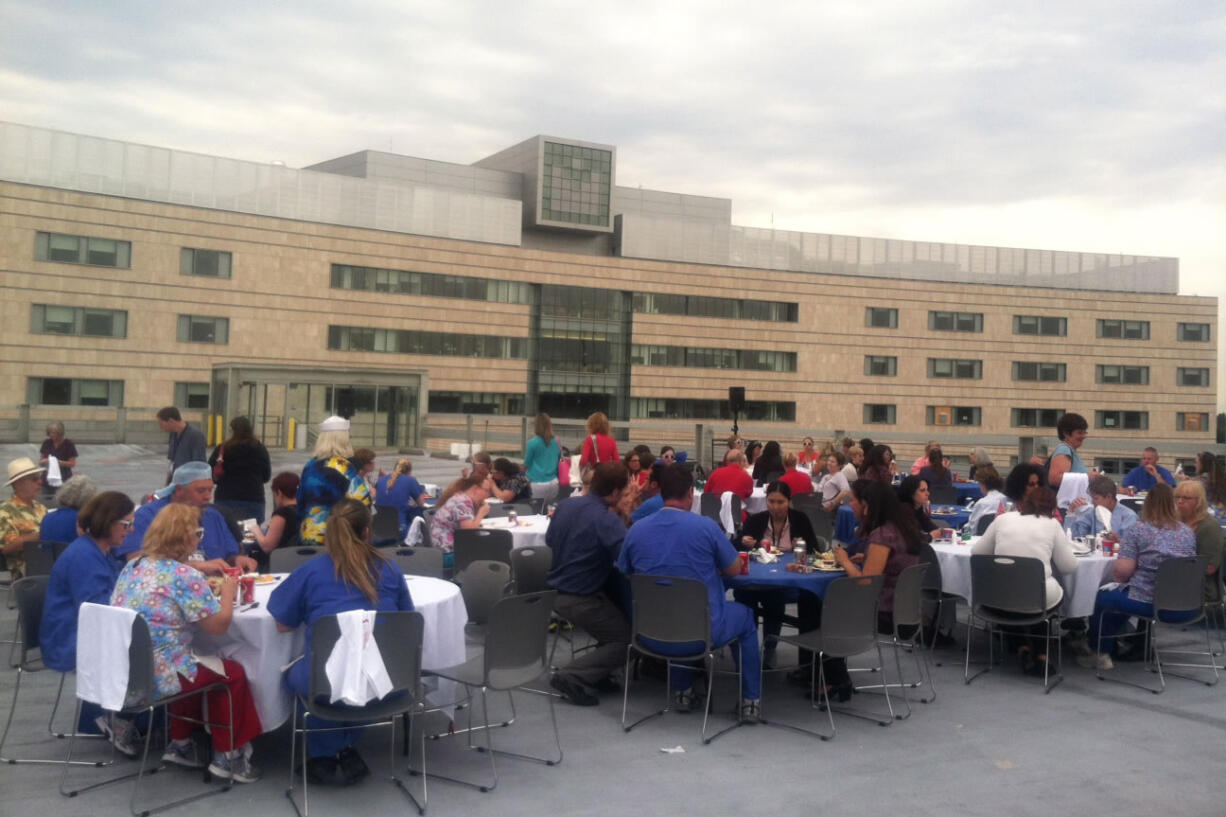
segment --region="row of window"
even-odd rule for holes
[[[982,379],[983,363],[977,359],[927,358],[927,376],[931,378]],[[1014,361],[1012,365],[1012,380],[1024,382],[1067,382],[1067,364],[1054,362],[1030,362]],[[1100,384],[1149,385],[1149,367],[1144,365],[1096,364],[1096,382]],[[1210,369],[1206,367],[1177,367],[1175,371],[1176,385],[1184,387],[1208,387],[1210,383]],[[864,359],[864,374],[872,376],[897,376],[897,356],[866,355]]]
[[[122,268],[131,268],[131,242],[121,240],[45,232],[37,232],[35,244],[35,260],[42,261]],[[231,252],[194,248],[181,248],[181,274],[229,279],[231,275]]]
[[[928,328],[933,331],[983,332],[984,315],[980,313],[941,311],[928,311]],[[1018,335],[1067,336],[1067,318],[1030,315],[1013,315],[1013,333]],[[1141,320],[1107,319],[1096,319],[1097,338],[1145,340],[1150,339],[1150,322]],[[893,329],[898,328],[898,309],[890,307],[866,307],[865,323],[866,327]],[[1177,326],[1177,340],[1184,342],[1207,342],[1211,340],[1210,323],[1179,322]]]
[[[977,406],[938,406],[928,405],[926,409],[926,424],[930,426],[982,426],[982,408]],[[1094,414],[1094,428],[1109,430],[1147,430],[1149,426],[1149,412],[1125,410],[1096,410]],[[1011,426],[1022,428],[1054,428],[1060,417],[1065,413],[1064,409],[1012,408],[1011,413]],[[863,420],[865,424],[897,424],[897,408],[895,404],[863,404]],[[1204,412],[1176,412],[1176,431],[1203,431],[1209,428],[1209,414]]]
[[[428,412],[435,413],[514,415],[524,415],[526,401],[524,393],[499,393],[432,391],[428,397]]]
[[[631,364],[643,366],[662,366],[729,369],[778,372],[795,372],[797,368],[797,354],[793,352],[771,351],[755,351],[658,345],[633,344],[631,350]]]
[[[527,282],[502,281],[477,277],[407,271],[337,264],[333,264],[331,270],[331,287],[338,289],[465,299],[515,304],[530,304],[531,288]]]
[[[633,311],[638,313],[663,314],[780,322],[798,322],[798,304],[796,303],[675,294],[635,292],[633,300]]]
[[[412,330],[403,330],[331,325],[328,330],[328,349],[343,351],[365,351],[407,354],[456,356],[497,359],[527,359],[528,338],[511,338],[494,335],[478,335]]]
[[[728,400],[717,399],[668,398],[630,398],[630,415],[631,419],[732,420]],[[746,401],[740,416],[743,420],[762,421],[794,422],[796,415],[796,403],[791,401]]]
[[[45,304],[34,304],[31,308],[31,332],[41,334],[52,334],[94,337],[127,338],[128,311],[51,305]],[[220,317],[178,315],[177,339],[181,342],[228,344],[229,319]]]

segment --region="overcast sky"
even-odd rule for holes
[[[237,158],[301,166],[368,147],[466,164],[538,133],[612,144],[618,147],[618,184],[732,198],[734,223],[808,231],[1008,246],[1177,256],[1183,294],[1226,296],[1226,7],[1220,0],[1029,2],[934,0],[895,2],[550,2],[342,3],[215,0],[209,4],[0,0],[0,119]],[[1226,354],[1219,354],[1219,385],[1226,371]]]

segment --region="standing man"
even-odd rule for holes
[[[1175,479],[1171,472],[1157,464],[1158,460],[1158,450],[1153,447],[1146,447],[1142,452],[1140,465],[1130,471],[1123,479],[1122,486],[1132,494],[1140,492],[1148,492],[1160,480],[1173,487],[1175,486]]]
[[[205,436],[202,431],[183,420],[178,409],[173,406],[167,406],[157,412],[156,417],[160,429],[169,434],[167,457],[170,462],[170,473],[187,462],[202,462],[207,460]]]
[[[737,640],[741,674],[741,717],[752,722],[759,719],[761,687],[759,646],[756,620],[750,609],[743,604],[727,601],[722,577],[738,575],[740,568],[738,553],[718,525],[708,518],[690,512],[693,499],[693,481],[690,473],[679,465],[669,465],[660,470],[659,483],[665,506],[661,511],[635,524],[626,536],[618,563],[623,573],[660,575],[696,579],[706,585],[711,619],[711,640],[717,647]],[[692,669],[674,667],[671,673],[674,709],[689,711],[698,703],[692,684]]]
[[[617,684],[610,677],[623,666],[629,635],[628,621],[620,605],[622,577],[614,567],[626,534],[626,528],[616,510],[629,481],[628,469],[619,460],[595,464],[588,492],[581,496],[567,499],[557,506],[546,535],[546,542],[553,552],[553,562],[547,581],[558,593],[554,606],[558,614],[593,637],[597,645],[557,671],[551,679],[551,686],[572,704],[586,707],[598,704],[597,690],[614,691]]]

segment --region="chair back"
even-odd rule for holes
[[[983,535],[987,530],[996,518],[994,514],[986,514],[977,521],[975,531],[974,531],[976,535]]]
[[[819,496],[817,499],[801,501],[797,506],[809,520],[816,536],[827,543],[833,541],[835,524],[833,516],[825,511]]]
[[[422,545],[429,547],[434,547],[431,532],[431,527],[437,508],[426,508],[422,514],[423,523],[422,532]]]
[[[555,501],[559,502],[569,497],[574,490],[574,486],[568,484],[563,485],[559,485],[558,493]]]
[[[938,557],[930,544],[925,543],[921,546],[920,557],[920,563],[927,567],[922,590],[926,592],[935,592],[939,594],[943,588],[943,579],[942,572]]]
[[[773,471],[763,475],[761,480],[756,481],[756,484],[761,486],[768,485],[784,476],[784,471]]]
[[[1205,556],[1169,557],[1159,564],[1154,585],[1153,604],[1155,616],[1160,618],[1160,612],[1185,613],[1202,609],[1203,603],[1202,589],[1208,562]]]
[[[457,574],[474,561],[482,560],[503,562],[510,566],[510,554],[513,547],[513,538],[510,530],[476,528],[470,529],[461,528],[454,531],[454,568]]]
[[[81,646],[87,643],[101,648],[95,651],[104,655],[123,655],[123,631],[130,628],[130,641],[127,648],[128,682],[122,705],[113,711],[151,706],[158,698],[154,672],[153,646],[148,625],[144,617],[129,609],[86,602],[78,608],[77,698],[101,705],[102,668],[88,666],[81,653]]]
[[[859,654],[873,648],[877,637],[877,607],[884,578],[881,574],[872,576],[849,576],[834,580],[828,587],[822,603],[822,620],[821,633],[822,651],[832,657],[847,657]]]
[[[971,554],[972,602],[976,605],[1013,613],[1038,615],[1046,612],[1046,577],[1043,562],[1039,559],[986,554],[978,555]]]
[[[547,546],[532,545],[512,550],[511,556],[513,577],[517,594],[544,592],[551,589],[548,584],[547,577],[552,565],[552,550]]]
[[[455,581],[459,584],[470,622],[477,624],[486,624],[496,603],[504,597],[511,581],[511,567],[507,562],[491,560],[478,560],[471,563],[456,574]]]
[[[439,549],[428,547],[400,547],[385,553],[399,568],[404,575],[413,575],[437,578],[443,578],[444,570],[444,553]]]
[[[900,573],[895,587],[893,616],[895,629],[905,626],[910,627],[917,627],[923,624],[922,604],[924,584],[929,565],[919,563],[906,568]]]
[[[632,598],[632,642],[636,648],[654,654],[650,647],[642,645],[643,638],[674,644],[688,644],[700,642],[702,646],[695,654],[701,655],[707,651],[711,642],[709,600],[705,584],[695,579],[642,574],[629,575]]]
[[[400,526],[400,516],[399,509],[390,505],[375,505],[371,526],[371,539],[374,544],[397,543],[401,541]]]
[[[494,605],[490,615],[484,643],[484,675],[486,685],[495,690],[511,689],[532,682],[548,669],[547,637],[556,591],[550,590],[542,592],[503,597]]]
[[[958,505],[958,493],[956,487],[952,485],[946,485],[942,486],[930,486],[930,501],[932,505]]]
[[[45,575],[23,577],[11,585],[10,592],[17,606],[18,614],[18,629],[21,639],[21,664],[26,665],[28,653],[40,647],[40,629],[49,577]]]
[[[722,503],[720,495],[712,493],[704,493],[700,495],[700,511],[701,515],[713,520],[723,529],[723,524],[720,518],[720,514]]]
[[[23,554],[25,561],[25,576],[46,576],[50,574],[57,555],[52,547],[53,543],[48,541],[25,542],[23,549]]]
[[[533,510],[533,513],[537,515],[541,515],[545,513],[546,499],[542,497],[540,498],[533,498],[529,503]]]
[[[325,549],[321,547],[301,545],[297,547],[281,548],[274,549],[269,556],[269,569],[271,573],[289,573],[302,564],[324,553]]]
[[[365,717],[379,717],[381,710],[402,711],[412,704],[397,693],[407,693],[417,700],[421,669],[424,620],[420,612],[368,612],[375,617],[373,636],[393,688],[384,698],[371,701],[361,708]],[[326,665],[340,637],[337,615],[328,615],[317,620],[312,629],[308,690],[308,699],[312,713],[335,721],[354,711],[354,707],[339,703],[331,705],[332,688],[326,673]],[[341,717],[329,717],[328,707],[340,712]]]

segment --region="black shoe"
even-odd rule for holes
[[[572,676],[561,673],[555,673],[550,680],[550,685],[561,694],[564,699],[575,706],[596,706],[600,700],[586,688],[582,683]]]
[[[596,682],[594,686],[597,691],[601,693],[610,694],[620,693],[622,689],[621,685],[611,677],[605,677]]]
[[[810,665],[802,665],[788,672],[786,678],[789,683],[807,688],[810,686],[812,678]]]
[[[349,785],[349,781],[342,770],[336,757],[313,757],[308,760],[307,767],[307,778],[310,783],[321,785],[343,787]]]
[[[849,702],[855,690],[854,686],[850,681],[845,683],[833,685],[828,685],[826,689],[827,696],[832,702],[841,703]],[[822,696],[820,692],[816,692],[814,696],[818,701],[822,700]],[[807,688],[803,693],[805,697],[809,697],[810,692]]]
[[[355,748],[347,747],[338,754],[337,760],[340,770],[348,784],[356,783],[370,774],[370,770]]]

